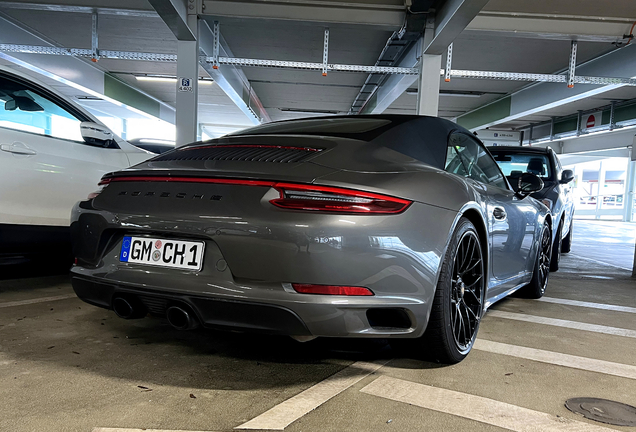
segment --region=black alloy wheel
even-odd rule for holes
[[[533,275],[530,283],[521,289],[520,293],[526,297],[536,299],[541,298],[544,294],[547,287],[550,269],[550,265],[552,250],[552,243],[549,225],[545,225],[543,228],[537,253]]]
[[[485,266],[480,239],[474,226],[468,219],[462,218],[457,225],[445,256],[431,311],[431,315],[423,339],[424,343],[423,348],[430,352],[434,360],[444,363],[452,364],[463,360],[470,351],[474,343],[482,316],[486,285],[485,278]]]
[[[461,353],[467,354],[473,343],[481,316],[483,283],[484,278],[480,244],[477,235],[472,231],[466,231],[459,242],[458,250],[455,256],[451,284],[451,323],[454,339]]]

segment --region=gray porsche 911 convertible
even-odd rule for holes
[[[200,326],[290,335],[301,341],[319,337],[374,337],[413,340],[413,346],[448,364],[460,361],[471,351],[483,313],[494,302],[521,288],[527,297],[541,298],[547,285],[551,250],[552,219],[545,205],[526,196],[542,188],[542,180],[531,174],[522,175],[515,193],[487,150],[470,132],[449,121],[433,117],[384,115],[378,116],[342,116],[286,121],[262,125],[214,140],[179,147],[134,167],[104,176],[97,191],[75,206],[71,217],[76,264],[72,269],[73,288],[79,297],[90,304],[114,310],[120,318],[140,318],[150,314],[166,317],[175,328],[186,329]]]

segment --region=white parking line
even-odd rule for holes
[[[234,429],[242,429],[282,430],[290,424],[318,407],[343,391],[352,386],[390,361],[386,360],[371,363],[359,361],[349,366],[326,379],[293,397],[283,402],[251,420]]]
[[[111,428],[97,427],[92,429],[92,432],[207,432],[205,431],[196,431],[174,430],[162,430],[154,429],[122,428]],[[211,431],[206,431],[209,432]]]
[[[636,379],[636,366],[594,359],[537,349],[500,343],[481,339],[477,339],[474,345],[475,349],[492,353],[516,357],[551,364],[621,377],[625,378]]]
[[[569,253],[568,256],[577,257],[575,258],[589,261],[604,265],[621,269],[625,270],[632,271],[632,268],[629,268],[609,263],[608,263],[594,259],[573,254]]]
[[[64,295],[48,297],[45,297],[27,300],[8,302],[0,303],[0,308],[4,308],[18,306],[49,302],[54,301],[63,300],[73,298],[77,298],[76,294],[68,294]]]
[[[636,308],[632,307],[621,306],[615,305],[596,303],[565,299],[546,297],[541,298],[536,300],[551,303],[568,305],[599,309],[631,313],[636,313]]]
[[[621,328],[598,325],[566,320],[529,315],[495,310],[489,310],[486,317],[491,317],[509,319],[561,327],[587,331],[634,338],[636,338],[636,330],[625,329]]]
[[[502,428],[520,432],[615,432],[611,429],[533,410],[486,398],[411,382],[399,379],[383,376],[363,388],[361,392],[380,397],[413,405],[428,409],[461,417]]]

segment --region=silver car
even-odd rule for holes
[[[473,347],[482,314],[492,303],[519,289],[535,299],[543,295],[548,281],[552,222],[548,208],[527,195],[542,188],[542,180],[528,173],[519,178],[520,191],[513,191],[489,152],[470,132],[451,122],[435,117],[383,115],[332,117],[286,121],[259,126],[215,140],[180,147],[131,168],[105,176],[98,191],[75,206],[71,219],[76,264],[72,269],[73,288],[79,297],[90,304],[114,310],[121,318],[140,318],[150,314],[166,317],[175,328],[188,329],[199,326],[290,335],[301,341],[320,337],[364,337],[412,339],[412,346],[447,364],[461,361]]]

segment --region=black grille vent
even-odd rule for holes
[[[165,315],[167,306],[167,301],[164,299],[145,296],[139,296],[139,298],[150,313],[158,315]]]
[[[300,162],[322,150],[322,149],[299,147],[291,147],[264,145],[220,145],[218,146],[208,146],[179,149],[173,152],[168,153],[155,159],[155,161],[206,161],[210,160],[225,161],[239,161],[262,162],[287,163]]]

